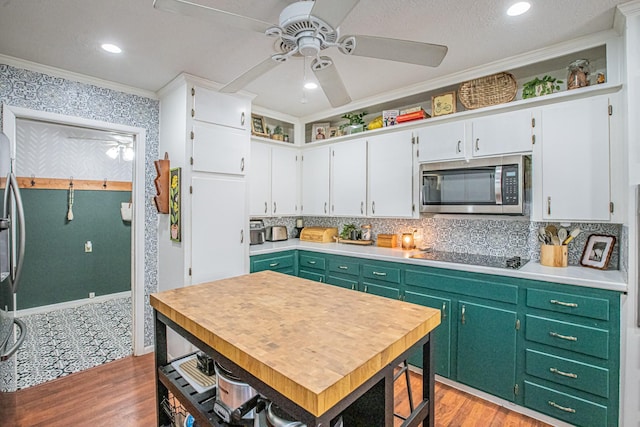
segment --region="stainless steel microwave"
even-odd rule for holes
[[[420,164],[420,212],[437,213],[496,214],[524,215],[528,213],[528,184],[530,180],[530,157],[523,155],[511,155],[494,157],[433,163]]]

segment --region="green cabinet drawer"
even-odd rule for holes
[[[332,272],[350,275],[355,276],[359,276],[359,262],[355,261],[345,258],[329,258],[329,271]]]
[[[372,264],[364,264],[362,267],[362,272],[363,278],[373,279],[375,280],[398,284],[400,283],[400,269],[398,268],[383,266]]]
[[[350,279],[336,276],[329,274],[327,277],[326,283],[337,286],[342,287],[347,289],[356,290],[358,289],[358,283],[357,279]]]
[[[252,272],[256,272],[260,271],[269,270],[279,271],[288,269],[293,273],[294,259],[295,254],[291,253],[284,255],[271,257],[254,261],[252,264]]]
[[[565,293],[556,292],[536,289],[527,289],[527,306],[556,312],[569,314],[601,320],[609,320],[609,300],[602,298],[597,298]]]
[[[585,326],[531,315],[526,315],[526,329],[525,338],[530,341],[536,342],[572,351],[597,357],[603,359],[609,359],[609,331]]]
[[[307,254],[301,254],[299,258],[299,268],[312,268],[321,270],[325,270],[326,261],[324,257],[315,255]]]
[[[607,426],[607,407],[588,400],[583,399],[545,387],[529,381],[525,381],[524,386],[524,398],[525,406],[558,419],[562,420],[577,426],[589,427],[602,426]]]
[[[511,283],[514,279],[510,278],[504,278],[483,274],[463,272],[431,268],[426,268],[420,269],[408,268],[405,273],[405,283],[408,285],[422,287],[449,293],[454,293],[513,304],[518,304],[518,285]]]
[[[609,370],[607,369],[569,359],[564,358],[546,353],[539,352],[528,348],[526,352],[525,369],[527,374],[580,390],[588,392],[605,398],[609,398]]]
[[[362,290],[366,293],[394,299],[400,299],[400,291],[398,287],[388,286],[373,283],[365,282],[364,281]]]
[[[306,270],[300,269],[298,276],[302,278],[311,280],[324,283],[326,280],[326,278],[324,274]]]

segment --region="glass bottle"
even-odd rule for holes
[[[588,78],[589,72],[589,61],[586,59],[580,59],[571,63],[568,67],[567,90],[575,89],[583,87],[588,86],[589,82]]]

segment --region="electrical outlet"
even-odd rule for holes
[[[84,249],[86,253],[92,252],[92,242],[90,241],[86,241],[84,245]]]
[[[95,292],[90,292],[89,294],[89,298],[94,298],[95,296]]]

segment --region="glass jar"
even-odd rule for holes
[[[584,87],[589,85],[588,74],[589,76],[589,61],[585,59],[580,59],[573,62],[568,66],[567,89],[568,90]]]
[[[371,225],[369,224],[367,225],[362,225],[361,228],[361,232],[362,240],[368,241],[371,240]]]

